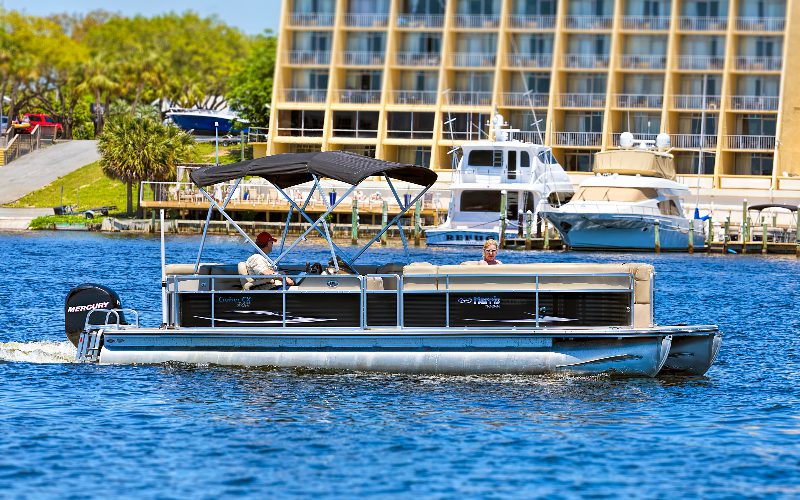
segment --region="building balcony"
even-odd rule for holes
[[[552,54],[530,54],[512,53],[507,55],[507,65],[511,67],[520,68],[550,68],[552,65]]]
[[[285,137],[300,137],[321,138],[323,134],[323,129],[285,126],[279,125],[278,128],[278,136]]]
[[[493,53],[455,53],[451,54],[451,65],[455,67],[470,67],[493,68],[496,64],[496,53],[492,52]]]
[[[301,103],[325,103],[327,96],[327,89],[309,89],[289,88],[284,90],[284,102]]]
[[[493,14],[456,14],[453,19],[453,25],[457,28],[465,28],[478,29],[483,28],[494,29],[498,28],[500,19],[499,15]]]
[[[381,90],[363,90],[341,89],[337,91],[337,102],[351,104],[380,104],[381,100]]]
[[[598,93],[566,93],[562,94],[558,94],[558,106],[562,108],[604,108],[606,101],[606,95]]]
[[[678,26],[681,31],[725,31],[727,28],[727,17],[710,17],[688,16],[681,16],[678,20]]]
[[[564,68],[587,69],[607,69],[609,65],[609,55],[585,54],[564,54],[562,57],[562,64]]]
[[[670,134],[670,140],[671,146],[675,148],[700,150],[702,144],[702,149],[707,150],[714,150],[717,146],[717,136],[715,132],[714,134],[706,134],[704,138],[701,134]]]
[[[785,18],[779,17],[762,18],[758,17],[738,17],[736,20],[736,28],[738,31],[753,32],[783,32],[785,29],[786,22]]]
[[[543,128],[541,131],[521,131],[514,133],[514,137],[524,142],[538,144],[544,144],[544,136],[545,132]]]
[[[389,129],[387,132],[387,137],[391,139],[400,139],[423,140],[428,140],[433,138],[433,130],[393,130]]]
[[[346,27],[382,28],[388,26],[388,14],[382,13],[349,13],[344,15],[344,23]]]
[[[537,30],[551,30],[555,28],[555,16],[520,15],[513,15],[508,16],[508,22],[510,27],[516,29]]]
[[[673,95],[673,109],[708,110],[719,110],[721,100],[719,96],[705,96],[705,98],[701,95]]]
[[[444,24],[444,15],[438,14],[399,14],[397,20],[397,26],[400,28],[441,28]]]
[[[548,108],[549,94],[544,94],[525,92],[509,92],[501,94],[501,101],[504,106],[516,107],[535,108]]]
[[[613,16],[593,16],[569,15],[564,18],[564,28],[571,30],[611,30],[613,23]]]
[[[780,56],[737,56],[735,59],[735,69],[739,70],[756,71],[780,71],[782,68],[782,64],[783,58]]]
[[[627,109],[661,109],[663,105],[663,94],[614,94],[614,101],[615,107]]]
[[[641,133],[633,133],[633,141],[652,141],[654,144],[658,134],[652,133],[653,134]],[[615,146],[620,146],[620,141],[621,133],[612,133],[612,144]]]
[[[289,24],[293,27],[329,27],[334,25],[335,13],[291,13],[289,17]]]
[[[445,94],[445,100],[447,104],[461,106],[491,106],[492,102],[492,92],[487,91],[483,92],[463,91],[450,91]]]
[[[373,139],[377,138],[377,129],[361,128],[350,129],[340,128],[334,128],[332,131],[332,137],[337,138],[369,139]]]
[[[463,131],[459,130],[450,130],[446,124],[442,131],[441,139],[445,140],[449,140],[454,143],[466,141],[475,141],[488,139],[488,134],[482,130],[475,129]]]
[[[686,70],[722,70],[724,66],[724,56],[696,55],[681,55],[677,57],[677,65],[679,69]]]
[[[762,111],[774,111],[778,110],[779,104],[779,96],[740,96],[730,96],[729,107],[733,110]]]
[[[439,53],[399,52],[396,55],[395,61],[396,65],[405,66],[413,66],[438,67],[441,62],[441,57]]]
[[[624,16],[622,19],[622,30],[629,30],[654,31],[668,31],[670,27],[671,18],[667,16],[651,17],[641,16]]]
[[[637,55],[627,54],[621,56],[620,63],[620,67],[624,69],[660,70],[666,69],[667,59],[666,55]]]
[[[553,144],[557,146],[590,147],[599,147],[602,143],[602,132],[555,132],[553,135]]]
[[[774,150],[776,143],[775,136],[747,135],[725,135],[725,144],[727,149],[746,150]]]
[[[325,52],[306,50],[296,50],[294,51],[290,51],[286,53],[286,59],[289,64],[310,65],[330,65],[330,52]]]
[[[403,90],[396,90],[391,92],[391,101],[393,104],[404,105],[435,105],[437,98],[437,91],[425,91]]]
[[[346,51],[342,55],[342,64],[352,66],[383,66],[384,62],[384,52]]]

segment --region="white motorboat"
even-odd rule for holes
[[[123,309],[117,294],[102,285],[85,284],[71,290],[65,302],[66,335],[77,345],[77,360],[107,364],[176,362],[414,373],[480,374],[607,373],[631,376],[654,376],[666,370],[701,376],[712,365],[722,338],[717,326],[656,326],[653,319],[654,269],[648,264],[524,264],[487,267],[471,263],[442,266],[426,263],[388,263],[363,267],[355,262],[391,225],[401,229],[401,217],[434,184],[437,174],[425,168],[382,161],[343,152],[281,154],[233,164],[208,167],[191,172],[191,178],[210,203],[208,221],[214,208],[255,248],[261,250],[224,210],[236,187],[223,203],[215,201],[205,188],[214,184],[257,175],[272,183],[291,205],[286,223],[298,212],[311,226],[291,244],[283,234],[280,255],[268,261],[282,269],[282,285],[275,287],[273,277],[262,286],[256,280],[264,276],[248,276],[245,263],[201,263],[205,233],[195,263],[166,265],[162,228],[162,325],[153,327],[140,326],[135,310]],[[301,183],[308,182],[326,199],[320,178],[329,178],[352,185],[348,194],[369,176],[383,175],[402,210],[356,253],[344,251],[330,239],[326,217],[347,194],[314,220],[285,190]],[[331,250],[331,265],[326,269],[319,265],[283,265],[284,258],[313,230],[322,235]],[[420,193],[403,204],[392,183],[399,180],[421,186]],[[291,276],[296,284],[288,286],[285,276]]]
[[[669,138],[665,133],[658,136],[658,149],[649,140],[634,144],[632,134],[624,133],[621,139],[622,148],[595,153],[594,176],[581,182],[575,195],[568,203],[560,207],[546,207],[541,216],[550,221],[560,234],[565,244],[575,249],[654,250],[658,238],[661,250],[688,250],[690,236],[696,249],[704,246],[705,236],[702,220],[686,218],[684,202],[690,189],[675,180],[673,157],[668,151]]]
[[[437,227],[426,230],[426,244],[430,246],[449,245],[482,245],[486,239],[499,239],[501,227],[505,226],[506,238],[518,236],[523,215],[530,211],[533,222],[542,207],[566,202],[573,194],[572,184],[561,166],[556,162],[549,147],[515,139],[520,131],[508,128],[502,115],[495,114],[490,131],[490,140],[479,141],[461,146],[463,153],[458,163],[450,189],[452,193],[446,221]],[[504,214],[501,206],[504,192],[506,193]]]

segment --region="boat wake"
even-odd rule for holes
[[[35,341],[33,342],[0,342],[0,362],[54,363],[70,363],[75,362],[75,348],[71,342],[67,341]]]

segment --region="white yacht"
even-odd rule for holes
[[[501,192],[507,192],[506,218],[506,237],[515,237],[519,232],[519,215],[531,210],[535,218],[542,207],[566,202],[573,194],[572,184],[561,166],[556,162],[549,147],[515,139],[520,130],[508,128],[502,115],[496,114],[492,121],[489,140],[478,141],[462,147],[463,153],[453,177],[451,188],[452,193],[446,221],[435,228],[426,230],[426,245],[482,245],[487,238],[499,239],[501,223]]]
[[[692,232],[694,247],[703,247],[705,238],[702,221],[685,217],[684,199],[689,195],[689,188],[675,181],[673,157],[669,152],[669,135],[659,134],[655,145],[650,141],[634,141],[631,133],[622,133],[620,149],[599,152],[595,154],[594,176],[581,182],[575,195],[570,202],[559,208],[547,207],[541,215],[553,224],[569,247],[575,249],[654,250],[657,231],[661,250],[687,250]]]

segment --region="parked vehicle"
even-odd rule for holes
[[[31,126],[17,128],[17,133],[30,133],[38,124],[41,128],[50,127],[54,127],[55,129],[54,138],[63,135],[63,127],[61,123],[55,121],[50,115],[39,113],[25,113],[22,118],[22,123],[27,123]]]

